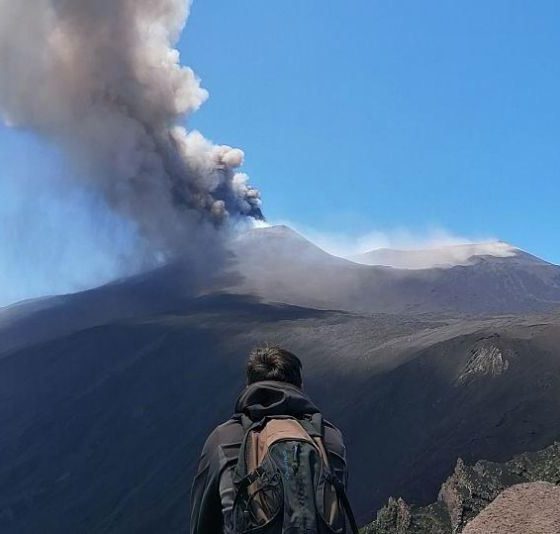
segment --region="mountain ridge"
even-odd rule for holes
[[[560,267],[545,262],[521,252],[515,257],[499,259],[482,257],[472,264],[449,267],[413,270],[360,264],[334,256],[321,249],[287,227],[253,230],[248,236],[241,236],[232,246],[233,258],[231,268],[239,273],[241,282],[223,288],[241,294],[252,294],[267,300],[311,307],[338,309],[363,313],[430,313],[444,312],[500,314],[544,312],[560,308]]]
[[[464,266],[471,265],[481,258],[490,261],[503,261],[529,264],[554,265],[549,262],[511,245],[500,241],[485,242],[410,249],[381,248],[348,257],[351,261],[368,265],[375,265],[406,269],[449,268],[460,265]]]

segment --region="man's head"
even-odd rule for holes
[[[301,362],[297,356],[290,352],[277,346],[256,347],[250,354],[247,369],[247,381],[248,385],[256,382],[268,380],[286,382],[302,388]]]

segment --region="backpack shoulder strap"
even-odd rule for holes
[[[323,437],[324,430],[323,425],[323,418],[321,413],[316,413],[304,416],[297,419],[311,437]]]
[[[354,534],[359,534],[359,530],[349,501],[343,483],[331,472],[328,456],[328,451],[324,448],[323,438],[324,432],[323,419],[321,413],[316,413],[307,418],[302,420],[301,423],[316,443],[325,461],[328,471],[327,477],[335,489],[338,498],[343,507],[350,524],[351,529]]]
[[[234,484],[237,485],[246,478],[249,473],[249,468],[247,460],[248,453],[252,447],[251,446],[251,440],[255,434],[255,431],[264,425],[266,421],[265,419],[256,422],[252,421],[249,417],[244,414],[239,414],[239,420],[244,432],[244,436],[239,451],[237,464],[234,472],[233,479]]]
[[[331,482],[335,489],[339,500],[343,506],[351,528],[353,534],[359,534],[359,530],[349,501],[344,486],[340,480],[334,475],[330,474],[329,477],[329,481]]]
[[[240,413],[239,415],[238,413],[238,419],[243,428],[244,431],[246,432],[255,424],[253,420],[245,414],[244,413]]]
[[[323,419],[321,413],[315,413],[298,420],[302,426],[306,431],[313,441],[320,454],[323,461],[327,468],[330,470],[330,465],[328,453],[324,445],[323,434],[324,430],[323,425]]]

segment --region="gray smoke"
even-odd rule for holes
[[[34,131],[62,148],[73,165],[72,179],[96,190],[117,214],[135,222],[141,235],[162,254],[174,254],[191,246],[204,235],[232,220],[249,217],[261,218],[259,192],[248,185],[246,175],[235,170],[243,164],[243,151],[226,146],[216,146],[197,132],[188,132],[180,123],[206,100],[207,94],[191,69],[180,65],[179,52],[174,48],[188,16],[190,0],[0,0],[0,113],[9,125]]]

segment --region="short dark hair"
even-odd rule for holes
[[[299,358],[292,353],[278,346],[267,346],[257,347],[252,350],[250,354],[247,366],[247,382],[249,385],[256,382],[267,380],[285,382],[292,384],[300,388],[302,387],[302,364]]]

